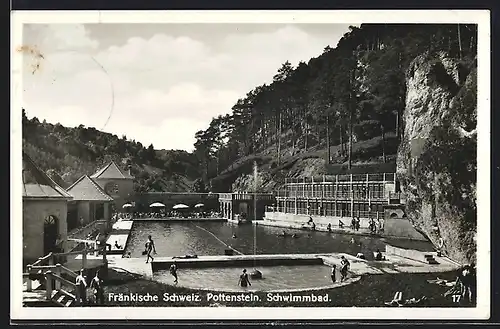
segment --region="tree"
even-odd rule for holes
[[[198,193],[206,193],[206,187],[204,182],[202,178],[198,178],[193,182],[193,186],[192,188],[193,192]]]
[[[150,161],[154,161],[156,157],[156,153],[153,144],[150,144],[148,148],[147,149],[147,159]]]

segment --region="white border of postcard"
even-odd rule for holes
[[[11,233],[11,320],[31,319],[46,320],[84,319],[121,320],[145,319],[154,320],[236,320],[263,319],[336,320],[353,319],[357,320],[408,319],[456,320],[471,319],[489,319],[490,313],[490,141],[490,12],[486,10],[397,10],[384,11],[371,10],[325,11],[139,11],[120,12],[116,11],[34,11],[12,12],[11,39],[11,100]],[[376,23],[478,23],[478,110],[477,207],[478,211],[477,268],[477,306],[473,308],[324,308],[313,307],[295,308],[278,307],[274,308],[260,307],[195,307],[164,307],[62,308],[22,308],[22,200],[21,186],[22,140],[21,136],[22,58],[15,50],[22,42],[23,23],[250,23],[281,23],[286,24],[315,23],[342,23],[347,24]]]

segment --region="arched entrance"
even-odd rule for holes
[[[58,218],[52,215],[48,215],[44,220],[44,255],[45,255],[51,252],[55,252],[57,248],[56,243],[59,232],[58,231]]]

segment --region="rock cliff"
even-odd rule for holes
[[[405,110],[403,115],[404,133],[398,149],[397,162],[397,171],[402,190],[406,195],[406,212],[408,218],[415,228],[427,236],[436,246],[440,246],[449,257],[460,262],[475,262],[477,217],[476,212],[476,144],[477,140],[476,129],[477,114],[476,95],[476,60],[470,58],[461,60],[450,58],[443,52],[434,55],[424,54],[416,58],[409,67],[406,76],[407,89]]]

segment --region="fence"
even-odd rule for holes
[[[327,182],[331,183],[340,182],[394,182],[396,178],[395,173],[371,173],[367,174],[357,174],[335,175],[330,175],[316,176],[297,178],[285,178],[285,184],[293,184],[316,183]]]
[[[350,218],[354,217],[365,218],[380,219],[384,218],[384,211],[374,211],[354,210],[353,212],[349,209],[343,209],[339,207],[338,209],[329,209],[327,208],[319,210],[314,208],[297,207],[296,214],[303,215],[323,216],[342,217],[346,217]],[[295,208],[291,207],[267,206],[265,212],[272,212],[295,213]]]
[[[220,193],[219,196],[220,200],[253,200],[255,195],[257,200],[274,200],[275,196],[273,194],[269,193],[270,194],[260,193]]]
[[[393,199],[400,199],[400,193],[387,193],[383,190],[365,191],[357,189],[353,190],[345,189],[321,189],[295,190],[281,190],[276,193],[276,197],[283,198],[287,197],[290,198],[313,198],[326,199],[349,200],[353,199],[356,200],[386,200],[390,198]]]

